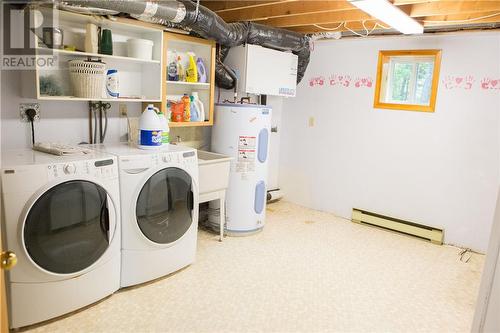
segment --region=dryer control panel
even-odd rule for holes
[[[138,174],[147,169],[154,167],[172,166],[174,167],[177,165],[181,167],[193,170],[198,167],[197,155],[196,150],[180,152],[171,151],[159,152],[153,154],[128,156],[120,156],[119,162],[121,171],[130,174]]]
[[[180,164],[184,167],[198,166],[197,165],[197,155],[195,150],[191,151],[183,152],[175,152],[163,153],[159,154],[161,155],[160,161],[167,164],[172,163],[176,163]]]
[[[79,176],[77,175],[94,177],[100,179],[112,179],[118,176],[116,161],[114,158],[105,158],[103,159],[93,160],[73,161],[69,162],[48,164],[46,167],[49,180],[55,179],[60,177],[69,176]]]

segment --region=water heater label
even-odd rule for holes
[[[238,161],[241,162],[254,162],[255,160],[256,153],[255,149],[239,149],[238,152]]]
[[[238,145],[239,149],[255,149],[256,145],[256,136],[239,136],[239,141]]]

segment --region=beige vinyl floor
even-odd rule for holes
[[[220,244],[215,235],[200,230],[197,259],[194,264],[175,274],[140,287],[121,291],[99,303],[65,318],[32,328],[28,332],[468,332],[471,326],[484,256],[474,253],[468,262],[460,261],[460,248],[434,245],[421,240],[366,226],[358,225],[330,214],[315,211],[285,202],[269,205],[267,223],[262,233],[246,238],[227,238]]]

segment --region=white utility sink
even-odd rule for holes
[[[228,186],[230,166],[230,162],[233,158],[225,155],[209,152],[198,150],[199,178],[199,191],[200,195],[221,190],[225,190]]]
[[[225,218],[225,196],[229,181],[230,163],[233,158],[225,155],[198,150],[199,178],[199,203],[201,203],[215,200],[219,200],[219,241],[222,241],[224,232]]]

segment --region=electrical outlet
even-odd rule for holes
[[[41,120],[40,119],[40,107],[39,103],[20,103],[19,108],[21,121],[24,122],[29,122],[28,118],[26,114],[26,110],[30,109],[34,109],[36,112],[35,121]]]
[[[119,113],[120,117],[126,117],[128,116],[128,112],[126,103],[119,103]]]
[[[308,126],[310,127],[314,127],[315,123],[315,118],[311,116],[310,118],[309,116],[308,122]]]

